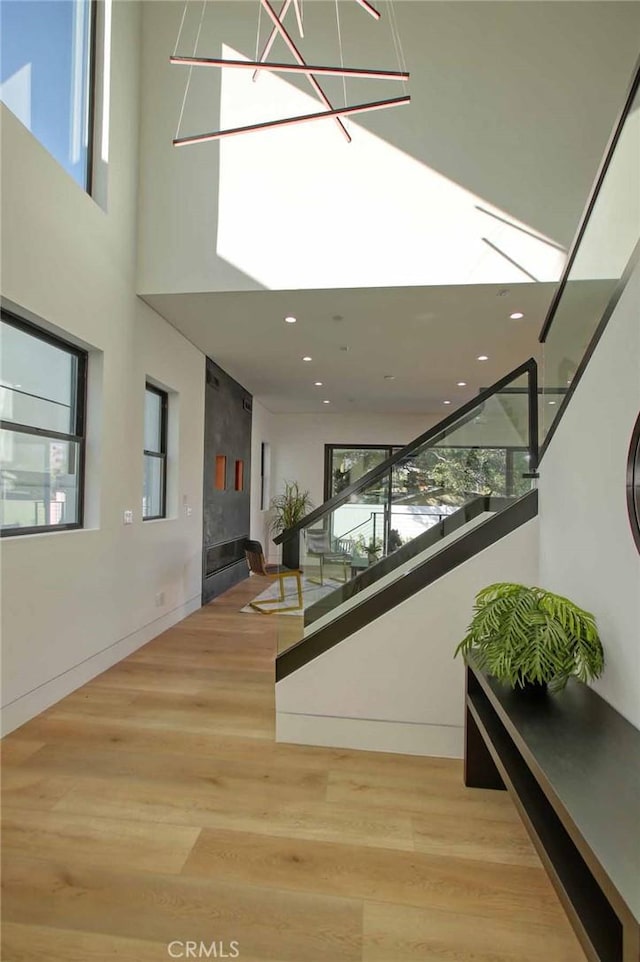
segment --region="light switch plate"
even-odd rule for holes
[[[123,520],[125,525],[129,524],[133,524],[133,510],[125,510],[124,513]]]

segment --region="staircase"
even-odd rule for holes
[[[279,638],[276,672],[277,739],[284,741],[432,755],[462,755],[463,671],[451,656],[469,621],[475,592],[494,581],[538,581],[538,497],[535,483],[541,461],[617,303],[640,260],[639,209],[632,218],[627,209],[635,201],[621,190],[620,174],[636,156],[640,134],[640,72],[638,68],[593,187],[562,276],[540,334],[544,381],[539,387],[536,360],[528,360],[277,537],[285,564],[302,567],[307,578],[318,582],[318,557],[307,549],[308,533],[321,534],[331,548],[331,560],[322,566],[320,597]]]
[[[320,574],[318,554],[307,547],[321,532],[338,562],[323,564],[325,595],[305,610],[297,638],[287,625],[287,639],[280,644],[275,673],[279,681],[345,639],[490,544],[535,516],[537,500],[531,485],[537,463],[537,364],[530,359],[306,516],[297,525],[281,533],[274,541],[283,544],[283,560],[301,567],[309,580],[318,581]],[[370,527],[368,520],[359,526],[350,525],[355,510],[378,518],[378,560],[368,557],[362,542],[352,535]],[[505,391],[512,391],[508,413],[502,401]],[[513,472],[514,457],[525,471]]]

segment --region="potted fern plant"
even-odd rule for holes
[[[510,583],[496,583],[485,588],[476,595],[473,617],[466,636],[456,648],[455,655],[472,656],[477,666],[499,680],[506,682],[515,690],[545,691],[547,687],[554,692],[562,689],[573,674],[584,682],[600,677],[604,668],[604,654],[593,615],[563,597],[539,588]]]
[[[369,540],[366,545],[366,552],[369,565],[375,564],[378,560],[383,547],[383,543],[380,539],[372,537]]]
[[[273,534],[278,534],[298,523],[314,506],[308,490],[302,490],[297,481],[284,481],[284,492],[271,499],[270,506],[272,513],[270,528]],[[283,564],[287,567],[293,569],[299,568],[299,537],[296,535],[283,543]]]
[[[380,539],[372,537],[367,540],[364,535],[359,535],[354,542],[354,546],[358,554],[362,557],[366,555],[369,566],[373,564],[378,560],[383,544]]]

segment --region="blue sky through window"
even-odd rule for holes
[[[91,6],[89,0],[3,0],[0,4],[0,98],[83,188],[87,187],[89,68]]]

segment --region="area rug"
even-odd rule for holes
[[[281,611],[281,609],[297,604],[297,589],[295,579],[291,578],[285,579],[285,600],[279,605],[270,605],[269,610],[273,612],[279,612],[284,615],[302,616],[304,610],[339,587],[343,582],[325,578],[325,585],[320,585],[315,582],[303,577],[302,581],[303,595],[303,609]],[[252,603],[259,604],[265,601],[279,598],[280,589],[277,580],[254,599]],[[261,614],[249,605],[240,610],[245,613]]]

